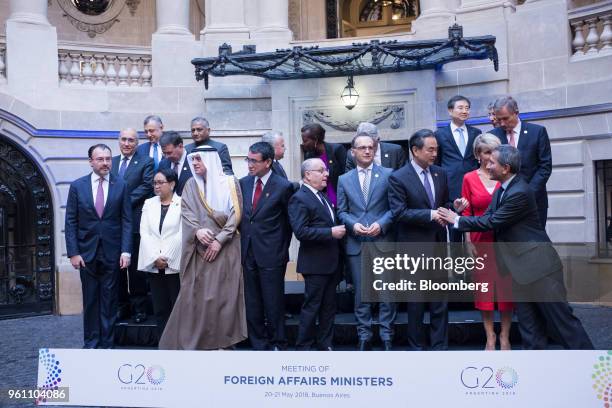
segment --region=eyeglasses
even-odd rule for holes
[[[359,151],[363,151],[362,152],[367,150],[372,151],[373,151],[376,149],[372,146],[361,146],[353,148]]]
[[[166,181],[154,181],[153,184],[155,186],[159,186],[170,182]]]
[[[260,163],[265,162],[265,160],[258,160],[250,158],[249,159],[248,157],[244,159],[245,162],[252,165]]]

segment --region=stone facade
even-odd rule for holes
[[[296,45],[332,46],[353,43],[354,38],[324,40],[324,1],[286,0],[205,0],[206,21],[193,15],[200,9],[194,1],[177,2],[188,9],[177,10],[172,0],[141,0],[134,17],[127,8],[121,12],[120,21],[105,33],[92,38],[74,28],[59,12],[56,0],[32,0],[27,2],[0,0],[0,17],[7,37],[0,37],[0,55],[6,67],[5,74],[0,63],[0,109],[11,114],[0,121],[0,137],[9,138],[31,154],[45,174],[55,205],[55,250],[59,282],[67,288],[78,288],[69,282],[78,278],[66,260],[63,232],[65,203],[69,182],[88,171],[86,149],[95,142],[104,142],[116,148],[115,134],[123,127],[141,128],[143,117],[154,112],[163,118],[166,129],[179,131],[187,137],[190,118],[202,114],[210,120],[213,137],[228,144],[238,176],[247,173],[243,160],[250,145],[269,129],[284,131],[289,146],[284,164],[293,180],[299,177],[299,131],[305,112],[321,111],[334,121],[366,120],[372,112],[390,106],[402,106],[403,118],[400,126],[383,125],[383,139],[405,140],[413,130],[447,120],[446,100],[459,92],[472,100],[472,116],[486,131],[486,104],[498,96],[510,93],[518,100],[521,113],[548,128],[553,152],[553,174],[548,183],[550,203],[548,231],[554,242],[581,244],[598,241],[596,218],[597,211],[594,160],[612,160],[612,56],[606,25],[612,9],[610,2],[575,2],[570,7],[583,7],[578,12],[568,11],[568,3],[561,0],[533,0],[520,5],[504,1],[463,0],[459,2],[421,1],[421,13],[409,33],[386,35],[382,39],[408,41],[447,37],[447,27],[455,21],[464,27],[464,36],[495,35],[500,59],[499,71],[495,72],[490,61],[468,61],[449,64],[440,70],[354,77],[361,97],[359,107],[349,113],[342,107],[339,96],[346,78],[270,81],[254,77],[211,78],[208,91],[195,81],[190,58],[215,55],[221,42],[230,42],[235,50],[246,44],[256,44],[259,51]],[[58,71],[58,51],[68,46],[69,51],[88,57],[71,64],[64,84]],[[351,132],[329,128],[330,141],[349,142]],[[19,12],[24,3],[37,4],[38,10],[26,10],[36,23],[28,23]],[[116,61],[117,80],[107,81],[108,61]],[[143,72],[146,58],[150,58],[150,86],[145,86]],[[583,28],[585,45],[578,50],[576,26]],[[102,71],[97,71],[89,56],[102,55]],[[588,11],[594,9],[596,37],[592,35]],[[299,30],[295,37],[307,41],[291,42],[289,27]],[[125,74],[121,73],[120,58],[126,58]],[[265,14],[279,5],[284,12]],[[78,81],[72,83],[70,73],[72,68]],[[160,8],[167,10],[164,16],[155,15]],[[139,66],[132,76],[133,60]],[[8,52],[1,53],[4,42]]]

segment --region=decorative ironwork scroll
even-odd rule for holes
[[[360,122],[369,122],[374,124],[378,124],[390,117],[391,118],[391,122],[389,126],[392,129],[397,129],[402,127],[404,123],[404,107],[401,105],[392,105],[376,111],[372,117],[362,119],[355,121],[348,121],[336,120],[330,115],[321,110],[313,110],[305,111],[302,116],[303,124],[313,123],[316,121],[336,130],[343,131],[356,131]]]
[[[203,80],[207,89],[209,76],[252,75],[274,80],[283,79],[318,78],[357,75],[365,75],[427,69],[437,69],[449,62],[474,59],[478,60],[489,59],[494,63],[494,70],[498,71],[498,57],[494,36],[463,37],[463,28],[456,24],[448,29],[449,35],[447,39],[405,42],[373,40],[369,43],[356,43],[346,46],[320,48],[316,46],[306,48],[297,46],[292,49],[285,49],[264,53],[255,53],[254,46],[245,46],[242,51],[233,53],[230,45],[224,44],[219,47],[218,57],[192,59],[197,80]]]

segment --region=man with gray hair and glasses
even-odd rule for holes
[[[286,149],[284,142],[284,138],[282,133],[278,131],[269,131],[264,134],[261,141],[270,144],[274,150],[274,159],[272,162],[272,166],[271,168],[274,173],[286,179],[288,179],[287,175],[280,161],[284,156]]]
[[[191,133],[194,143],[190,144],[185,147],[187,155],[189,154],[197,147],[207,145],[216,149],[220,157],[224,173],[228,175],[233,175],[232,163],[228,148],[226,144],[210,139],[210,126],[208,120],[203,117],[199,116],[192,119],[191,124]]]
[[[372,138],[375,144],[375,149],[374,162],[376,165],[396,170],[402,167],[406,161],[406,156],[404,151],[401,146],[391,143],[381,142],[377,126],[368,122],[362,122],[358,125],[355,136],[368,136]],[[350,152],[347,156],[346,167],[347,172],[355,168],[355,163],[352,154]]]

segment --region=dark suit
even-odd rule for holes
[[[432,164],[429,169],[434,186],[434,206],[430,203],[422,182],[422,176],[418,175],[411,163],[407,163],[404,167],[392,173],[389,179],[389,202],[397,230],[397,242],[434,243],[441,243],[446,242],[446,228],[431,220],[431,209],[450,206],[446,171],[439,167]],[[446,301],[429,302],[430,316],[430,337],[432,350],[446,350],[448,346],[448,313]],[[408,306],[408,338],[409,348],[413,350],[423,350],[424,329],[423,320],[425,304],[421,302],[410,302]],[[429,255],[436,256],[445,256],[438,245],[432,248],[435,253]],[[436,273],[428,278],[440,278]]]
[[[279,161],[275,160],[273,160],[272,165],[272,171],[279,176],[285,179],[289,179],[283,167]]]
[[[402,147],[393,143],[379,142],[379,149],[381,149],[381,166],[395,170],[401,168],[406,163],[406,156]],[[346,168],[346,172],[347,172],[355,168],[355,165],[352,153],[349,151],[347,155]]]
[[[566,349],[593,349],[592,345],[580,322],[575,316],[565,300],[565,287],[563,282],[562,263],[540,221],[535,196],[529,185],[520,176],[516,176],[509,184],[500,199],[501,189],[495,192],[490,206],[483,216],[477,217],[460,217],[458,225],[460,231],[494,231],[497,244],[497,254],[498,268],[501,274],[510,273],[513,279],[515,292],[533,298],[553,300],[546,302],[517,302],[516,307],[524,349],[545,349],[547,344],[547,326],[551,329]]]
[[[207,141],[200,144],[201,145],[207,145],[212,147],[216,149],[220,157],[223,168],[224,173],[228,175],[233,175],[232,163],[228,148],[226,144],[212,140],[213,139],[208,139]],[[195,142],[186,146],[187,154],[191,153],[197,146]]]
[[[192,176],[191,170],[189,164],[188,166],[187,158],[185,155],[185,159],[181,164],[181,169],[178,181],[175,187],[175,193],[180,196],[181,196],[184,187],[186,183]],[[173,162],[165,158],[160,162],[159,169],[167,168],[172,169]]]
[[[346,157],[346,150],[342,144],[330,143],[324,142],[325,150],[328,159],[325,165],[329,172],[329,174],[327,182],[333,186],[333,190],[337,192],[338,180],[339,176],[345,173]],[[321,157],[312,152],[304,153],[304,159],[318,158]]]
[[[292,234],[288,216],[288,202],[294,190],[290,182],[271,172],[254,211],[252,201],[256,176],[246,176],[240,180],[243,202],[243,217],[240,226],[241,249],[245,288],[245,301],[249,339],[254,349],[263,350],[273,347],[280,349],[286,348],[286,340],[284,326],[284,276],[289,257],[288,250]],[[271,339],[267,338],[265,321],[267,323]]]
[[[531,123],[521,122],[520,134],[517,147],[519,151],[521,159],[521,168],[519,174],[529,185],[534,192],[538,209],[538,214],[540,218],[542,225],[545,226],[547,221],[548,199],[546,185],[552,171],[552,158],[549,138],[545,127]],[[503,128],[496,128],[489,132],[499,137],[503,145],[508,143],[507,135]]]
[[[150,154],[151,142],[147,141],[147,142],[138,145],[136,152],[136,154],[140,155],[142,157],[148,157],[152,159],[154,161],[153,157],[150,156]],[[161,149],[161,145],[158,144],[159,153],[161,157],[159,160],[158,167],[159,165],[163,159],[163,154]],[[156,171],[155,167],[154,166],[154,171]]]
[[[66,206],[65,230],[67,257],[80,255],[86,264],[80,271],[83,295],[84,348],[111,348],[113,344],[114,327],[117,310],[117,283],[118,269],[121,253],[131,253],[132,230],[131,221],[132,212],[130,199],[125,182],[110,175],[108,193],[102,217],[98,216],[94,204],[91,179],[91,173],[71,183]]]
[[[119,308],[128,308],[131,301],[134,314],[146,313],[147,280],[145,275],[137,270],[138,260],[138,249],[140,245],[140,220],[144,201],[153,196],[153,175],[154,161],[147,155],[142,155],[137,152],[132,157],[124,173],[123,178],[127,185],[127,191],[129,192],[132,209],[132,246],[134,250],[127,273],[120,273],[118,285]],[[112,158],[111,174],[117,178],[121,165],[121,154]]]
[[[297,349],[308,350],[314,345],[316,339],[319,349],[326,349],[332,347],[334,317],[336,308],[335,301],[335,290],[338,279],[337,272],[339,257],[339,241],[333,238],[331,230],[336,224],[336,217],[332,217],[327,206],[323,204],[315,194],[304,185],[292,196],[289,202],[289,216],[291,226],[296,237],[300,242],[297,264],[297,272],[303,275],[305,283],[304,303],[301,310],[299,331],[296,343]],[[319,331],[316,335],[316,326],[317,316],[319,323]],[[325,197],[327,204],[331,206]]]

